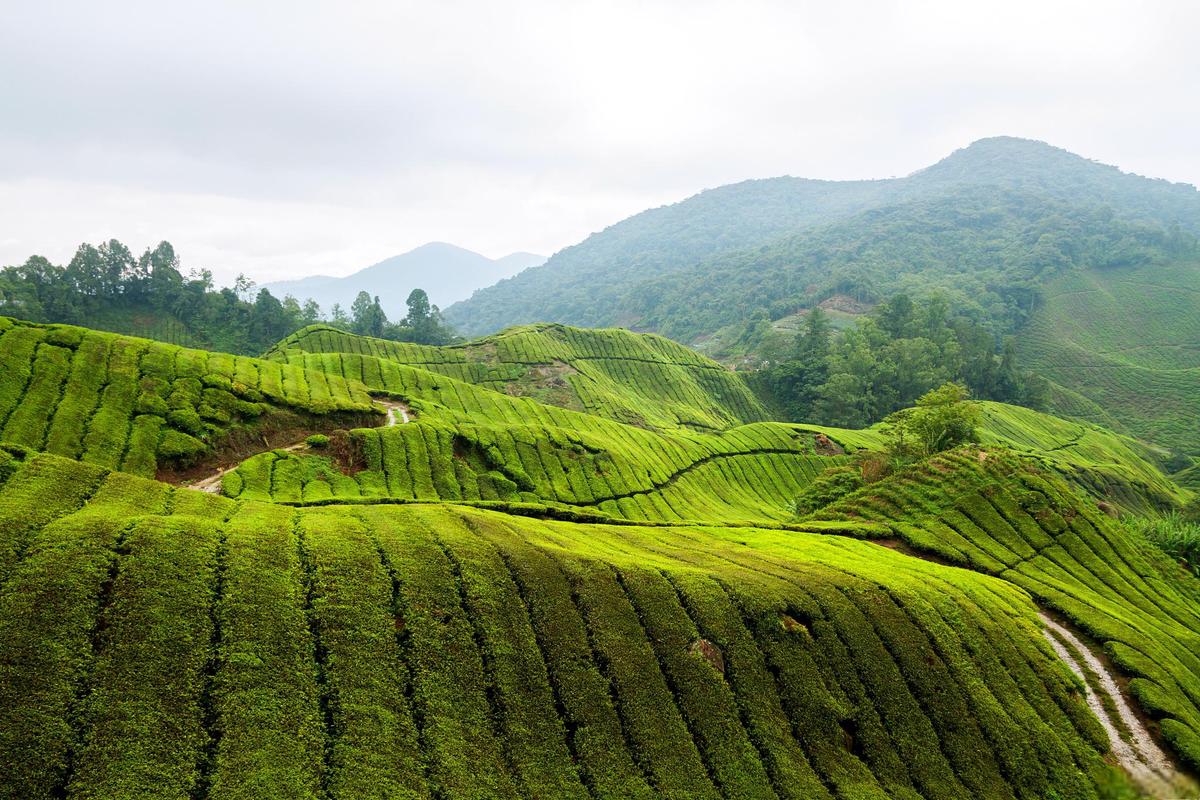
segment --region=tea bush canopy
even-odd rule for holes
[[[1200,582],[1138,530],[1108,515],[1184,508],[1195,496],[1157,467],[1161,454],[1124,434],[997,402],[971,402],[975,440],[879,473],[869,468],[888,447],[888,425],[856,430],[774,421],[735,373],[659,336],[538,324],[447,347],[388,341],[315,325],[286,338],[258,360],[84,330],[3,319],[0,334],[0,798],[549,798],[1113,798],[1194,794],[1187,771],[1200,768]],[[952,387],[917,408],[938,415],[964,406]]]

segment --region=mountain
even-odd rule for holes
[[[980,441],[878,474],[885,432],[769,422],[732,372],[661,336],[538,324],[446,348],[382,341],[314,325],[280,342],[262,359],[235,357],[65,326],[0,319],[0,764],[0,798],[284,797],[613,798],[1112,798],[1194,796],[1185,768],[1200,768],[1199,582],[1110,514],[1176,506],[1193,496],[1164,477],[1135,441],[1103,429],[997,403],[981,404]]]
[[[468,298],[474,291],[544,262],[544,257],[520,251],[495,260],[447,243],[433,242],[385,260],[344,277],[315,276],[292,280],[267,283],[262,286],[279,298],[290,294],[302,302],[309,298],[315,299],[326,314],[335,302],[347,311],[360,290],[379,297],[389,319],[398,320],[406,313],[406,298],[414,288],[424,288],[433,304],[443,307]]]
[[[945,232],[961,236],[976,229],[981,247],[990,239],[992,221],[986,214],[959,218],[955,213],[955,197],[966,191],[977,207],[1012,206],[1012,199],[1094,217],[1079,233],[1088,238],[1115,216],[1122,224],[1151,226],[1168,237],[1175,231],[1200,234],[1200,194],[1192,186],[1134,176],[1039,142],[1003,137],[981,140],[930,167],[903,178],[872,181],[815,181],[788,177],[750,181],[709,190],[674,205],[642,212],[553,255],[545,264],[523,272],[446,309],[447,319],[465,333],[477,334],[538,320],[585,325],[623,325],[662,332],[697,310],[726,307],[722,317],[702,327],[679,325],[689,337],[713,333],[715,324],[770,307],[778,316],[808,304],[823,291],[831,291],[837,281],[823,280],[819,271],[838,226],[885,249],[904,241],[914,225],[923,225],[925,234]],[[730,304],[724,292],[745,282],[759,283],[760,267],[782,257],[786,269],[792,260],[811,263],[816,270],[788,277],[792,284],[774,298],[752,294]],[[874,230],[873,224],[924,204],[941,212],[921,211],[925,218],[894,229]],[[705,292],[696,292],[693,282],[718,271],[724,275]],[[863,282],[868,297],[898,288],[899,280],[876,285]],[[662,303],[679,307],[667,319],[652,313]],[[1054,232],[1070,250],[1074,229]],[[990,261],[1001,268],[1012,259],[1000,253]]]

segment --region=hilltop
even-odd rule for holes
[[[1194,360],[1177,332],[1189,331],[1200,316],[1200,194],[1191,186],[1135,176],[1039,142],[1004,137],[982,140],[908,177],[876,181],[825,182],[783,177],[713,189],[674,205],[638,214],[445,312],[448,320],[473,333],[538,318],[587,325],[622,325],[660,333],[739,362],[769,359],[753,352],[766,331],[783,330],[818,304],[849,319],[898,294],[945,299],[957,315],[976,321],[997,341],[1012,336],[1023,364],[1055,383],[1048,410],[1127,431],[1165,448],[1197,455],[1200,441],[1189,399],[1200,391]]]
[[[954,197],[964,192],[984,211],[990,206],[1041,204],[1040,214],[1054,226],[1056,211],[1075,215],[1100,214],[1058,234],[1104,235],[1101,229],[1111,221],[1148,224],[1152,230],[1200,234],[1200,194],[1192,186],[1134,176],[1039,142],[1006,137],[983,139],[908,177],[870,181],[819,181],[788,177],[749,181],[708,190],[675,204],[642,212],[553,255],[547,262],[446,309],[447,319],[468,334],[486,333],[509,325],[546,320],[585,325],[623,324],[664,332],[667,319],[646,317],[646,309],[672,305],[677,296],[661,280],[691,272],[703,276],[728,270],[730,274],[693,299],[701,310],[717,303],[714,289],[739,291],[742,279],[756,280],[762,252],[768,267],[779,251],[788,251],[785,260],[814,258],[819,266],[830,246],[819,229],[846,223],[839,229],[886,246],[914,231],[927,235],[952,230],[962,237],[997,224],[985,213],[956,218]],[[723,304],[746,316],[755,308],[804,306],[837,283],[825,277],[800,274],[775,297],[754,296]],[[889,230],[872,225],[915,206],[923,217]],[[859,282],[865,292],[878,297],[890,288],[864,276]],[[1001,272],[1017,255],[999,252],[990,260]],[[717,329],[710,324],[706,330],[684,331],[692,336]],[[679,277],[676,285],[688,286],[690,278]],[[640,298],[645,301],[630,308],[625,304]]]
[[[733,372],[663,337],[542,323],[444,348],[389,342],[313,325],[281,341],[261,359],[226,356],[81,329],[4,320],[0,328],[0,737],[0,797],[415,797],[1110,798],[1192,792],[1187,768],[1200,768],[1200,663],[1200,584],[1110,515],[1176,507],[1193,497],[1155,467],[1153,454],[1129,436],[998,403],[983,403],[980,442],[898,470],[797,515],[793,501],[816,481],[873,462],[886,433],[773,422]],[[184,460],[163,446],[183,434],[196,442]]]

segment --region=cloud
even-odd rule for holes
[[[0,35],[0,236],[0,263],[12,263],[36,251],[61,260],[82,240],[118,236],[137,248],[168,237],[189,263],[208,266],[226,279],[243,270],[261,281],[309,271],[346,272],[426,241],[442,238],[495,256],[516,249],[551,252],[627,215],[721,183],[780,174],[853,179],[906,174],[983,135],[1029,135],[1144,174],[1200,183],[1193,143],[1200,111],[1187,101],[1200,74],[1200,59],[1188,37],[1200,16],[1188,3],[746,2],[367,2],[25,3],[7,11]]]

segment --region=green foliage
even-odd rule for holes
[[[1130,528],[1183,565],[1195,575],[1200,578],[1200,522],[1186,515],[1175,512],[1156,517],[1128,517],[1124,520]]]
[[[977,428],[981,420],[980,412],[975,404],[968,401],[969,393],[965,387],[954,383],[947,383],[920,396],[912,408],[902,410],[887,416],[882,426],[888,441],[888,448],[894,458],[901,461],[918,460],[977,439]]]
[[[309,436],[305,440],[305,444],[312,448],[324,448],[328,447],[330,440],[329,436],[322,434],[314,434]]]
[[[1192,187],[1133,176],[1037,142],[1000,138],[982,140],[929,168],[900,179],[832,182],[785,178],[745,182],[707,191],[679,203],[638,214],[554,255],[546,264],[484,290],[446,310],[450,322],[472,336],[543,319],[588,326],[630,324],[688,341],[746,321],[763,309],[775,320],[837,294],[874,302],[901,291],[918,297],[932,290],[949,294],[952,301],[1008,328],[1026,318],[1037,302],[1039,286],[1048,278],[1076,268],[1111,268],[1157,261],[1194,251],[1194,235],[1200,232],[1200,195]]]
[[[801,798],[847,796],[959,798],[965,796],[1099,798],[1114,775],[1103,762],[1104,742],[1063,668],[1048,656],[1028,594],[999,579],[935,564],[842,536],[786,531],[555,522],[451,505],[300,509],[227,501],[115,474],[86,492],[86,505],[60,508],[30,529],[31,552],[0,592],[0,649],[29,656],[0,660],[0,752],[21,771],[0,776],[0,797],[69,793],[79,796],[301,796],[594,797],[719,796]],[[81,474],[88,466],[43,455],[41,461]],[[0,487],[0,506],[16,499]]]
[[[793,505],[796,515],[804,515],[838,500],[862,487],[864,483],[860,469],[857,465],[840,465],[827,468],[817,475],[814,479],[796,498]]]
[[[0,551],[0,761],[0,797],[433,797],[1095,798],[1119,796],[1129,783],[1106,763],[1108,740],[1037,628],[1038,606],[1058,611],[1107,649],[1176,755],[1196,763],[1199,729],[1196,585],[1096,508],[1097,497],[1124,508],[1180,505],[1191,498],[1150,463],[1155,454],[1126,437],[1001,403],[977,403],[979,446],[940,453],[885,477],[868,468],[886,444],[884,428],[849,430],[770,422],[735,375],[660,337],[539,325],[464,345],[430,348],[312,327],[280,343],[268,360],[238,358],[88,332],[44,338],[48,328],[0,319],[0,354],[17,377],[0,381],[4,425],[81,461],[35,452],[42,444],[0,447]],[[227,499],[99,468],[87,460],[149,475],[164,448],[176,456],[281,409],[367,411],[373,394],[404,405],[394,425],[335,433],[317,450],[283,446],[250,457],[220,481]],[[956,430],[963,392],[954,386],[935,391],[904,419],[938,447]],[[29,390],[68,399],[76,430],[55,410],[16,413]],[[150,395],[166,403],[166,416],[145,412]],[[967,570],[912,557],[920,550]],[[197,437],[175,422],[201,424]]]
[[[826,313],[818,305],[807,314],[803,331],[797,335],[792,353],[773,365],[768,365],[752,382],[788,419],[851,427],[864,427],[895,411],[912,405],[921,395],[949,379],[965,384],[976,397],[1037,407],[1045,402],[1045,381],[1020,370],[1012,341],[1006,342],[1002,356],[995,353],[995,336],[968,317],[952,314],[946,299],[937,296],[919,305],[902,293],[877,306],[872,315],[833,339]]]
[[[0,440],[147,476],[154,475],[160,465],[193,463],[236,428],[251,426],[267,412],[314,414],[371,412],[373,404],[364,384],[338,375],[305,376],[303,370],[273,362],[186,349],[161,343],[59,325],[42,325],[8,319],[0,332]]]
[[[1200,355],[1187,344],[1200,338],[1200,316],[1196,312],[1196,298],[1200,288],[1200,273],[1194,258],[1173,264],[1067,274],[1047,284],[1044,303],[1015,343],[1024,363],[1054,383],[1049,406],[1055,413],[1111,427],[1166,448],[1200,456],[1200,425],[1197,421],[1195,398],[1200,394]]]

